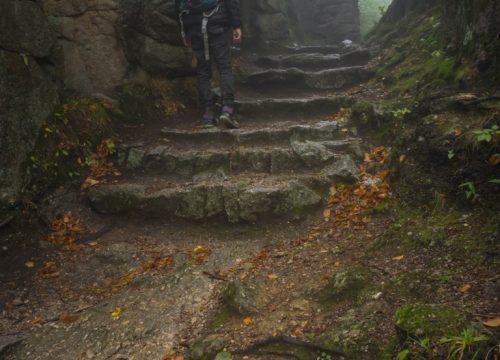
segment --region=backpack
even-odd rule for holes
[[[181,0],[180,5],[180,12],[189,13],[199,14],[215,9],[218,4],[218,0]]]

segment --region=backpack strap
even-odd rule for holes
[[[204,41],[204,52],[205,60],[208,61],[210,60],[209,37],[207,28],[208,26],[208,22],[209,18],[213,16],[217,11],[218,13],[219,7],[219,3],[214,9],[208,12],[204,12],[203,14],[202,23],[202,29],[201,29]]]
[[[184,10],[179,13],[179,21],[181,33],[182,38],[184,43],[186,43],[186,36],[185,29],[184,25],[183,16],[188,14],[190,13],[189,10]]]

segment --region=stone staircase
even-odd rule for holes
[[[222,219],[231,223],[265,221],[275,216],[300,217],[321,204],[332,182],[354,182],[357,175],[356,160],[362,156],[361,139],[351,136],[341,123],[331,119],[332,114],[353,103],[353,99],[340,94],[330,93],[367,80],[372,73],[363,66],[369,59],[369,54],[361,49],[339,54],[336,47],[289,48],[281,54],[273,54],[252,59],[252,72],[243,75],[240,86],[245,94],[237,104],[241,130],[164,128],[157,142],[150,144],[127,144],[119,150],[119,160],[125,175],[115,183],[93,186],[88,193],[89,202],[96,211],[106,214],[140,214],[147,217],[164,219],[177,217],[191,220]],[[281,87],[294,89],[298,95],[292,98],[280,96]],[[274,91],[276,96],[263,96]]]

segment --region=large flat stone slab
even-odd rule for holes
[[[339,130],[339,124],[334,121],[321,121],[316,123],[305,125],[289,125],[285,124],[282,126],[232,130],[209,129],[189,130],[166,128],[162,129],[162,135],[164,139],[171,143],[176,143],[181,144],[192,143],[203,144],[203,146],[216,145],[216,146],[231,145],[288,144],[292,141],[319,140],[338,140],[344,137]]]
[[[337,112],[340,108],[352,106],[354,102],[353,98],[346,96],[317,96],[319,97],[304,98],[278,99],[246,100],[237,101],[237,115],[242,118],[242,123],[249,117],[261,117],[268,118],[278,116],[285,119],[288,116],[299,117],[297,116],[310,117],[321,116]]]
[[[126,148],[120,149],[120,165],[125,169],[133,169],[145,173],[191,177],[215,178],[230,174],[245,172],[276,174],[287,173],[307,168],[314,168],[325,165],[329,161],[348,153],[352,152],[353,146],[360,143],[360,139],[354,138],[347,138],[342,140],[324,141],[298,141],[292,142],[291,146],[275,147],[271,146],[261,147],[240,147],[224,149],[196,150],[183,151],[167,145],[160,145],[140,148],[133,146]]]
[[[269,86],[292,86],[296,88],[324,90],[338,90],[367,81],[374,75],[372,71],[362,66],[347,67],[320,71],[305,71],[297,68],[281,69],[274,69],[266,70],[248,75],[244,81],[245,85],[250,87]]]
[[[167,219],[176,217],[193,220],[201,220],[216,217],[221,217],[232,223],[244,221],[255,221],[275,216],[292,216],[301,215],[317,206],[322,202],[322,198],[315,189],[321,181],[325,186],[329,180],[310,175],[295,179],[291,178],[269,178],[259,182],[251,181],[234,181],[230,182],[222,181],[196,185],[153,187],[146,185],[141,181],[134,183],[114,184],[95,186],[89,190],[88,199],[93,209],[100,213],[116,215],[130,213],[140,213],[148,217]]]
[[[371,57],[370,51],[364,49],[360,49],[341,54],[304,53],[292,54],[273,55],[260,57],[255,61],[258,66],[270,68],[298,68],[304,70],[314,70],[329,69],[348,66],[358,66],[367,64]]]

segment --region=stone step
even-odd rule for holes
[[[335,113],[341,109],[339,108],[352,106],[355,101],[353,98],[346,96],[315,96],[307,98],[294,98],[272,99],[253,99],[241,100],[236,102],[237,111],[237,115],[244,122],[255,120],[272,118],[279,114],[279,118],[286,117],[307,117],[314,118],[320,116],[330,115]]]
[[[298,68],[304,70],[314,70],[329,69],[348,66],[358,66],[367,64],[371,57],[370,51],[364,49],[360,49],[341,54],[323,54],[319,53],[309,54],[305,53],[293,54],[288,54],[265,56],[258,58],[255,62],[258,66],[268,68]]]
[[[88,198],[91,207],[99,213],[117,215],[130,214],[162,219],[175,217],[193,220],[200,220],[219,217],[231,223],[247,221],[267,220],[273,216],[300,216],[322,203],[322,194],[326,193],[330,184],[346,173],[355,171],[356,167],[351,158],[346,157],[336,165],[334,169],[326,168],[321,174],[311,173],[289,176],[234,176],[227,179],[207,181],[190,184],[178,184],[159,179],[148,177],[129,182],[114,184],[97,185],[89,189]]]
[[[291,53],[295,53],[299,54],[310,53],[333,54],[336,54],[340,53],[346,49],[340,46],[334,45],[310,45],[308,46],[289,46],[284,48],[284,51]]]
[[[210,179],[220,179],[232,175],[244,172],[275,174],[293,173],[305,169],[318,169],[342,157],[346,153],[361,157],[363,153],[360,145],[362,140],[355,138],[348,138],[341,140],[314,142],[310,141],[300,142],[292,142],[290,146],[276,147],[241,147],[221,149],[183,151],[168,145],[159,145],[148,147],[140,145],[122,146],[119,150],[119,163],[124,169],[149,174],[161,174],[167,176],[180,176],[195,181]]]
[[[374,75],[373,71],[361,66],[356,66],[319,71],[304,71],[297,68],[281,69],[274,69],[266,70],[247,75],[243,80],[243,86],[256,88],[261,87],[290,87],[323,90],[338,90],[367,81]]]
[[[222,130],[217,128],[209,129],[200,129],[190,130],[171,128],[164,128],[162,131],[162,136],[165,141],[178,146],[189,148],[194,145],[198,144],[202,144],[204,148],[243,145],[267,145],[271,144],[278,145],[289,144],[294,141],[319,140],[337,140],[345,137],[340,130],[338,122],[334,121],[320,121],[316,123],[300,125],[296,124],[292,125],[285,123],[279,123],[274,126],[265,127],[247,128],[232,130]]]

